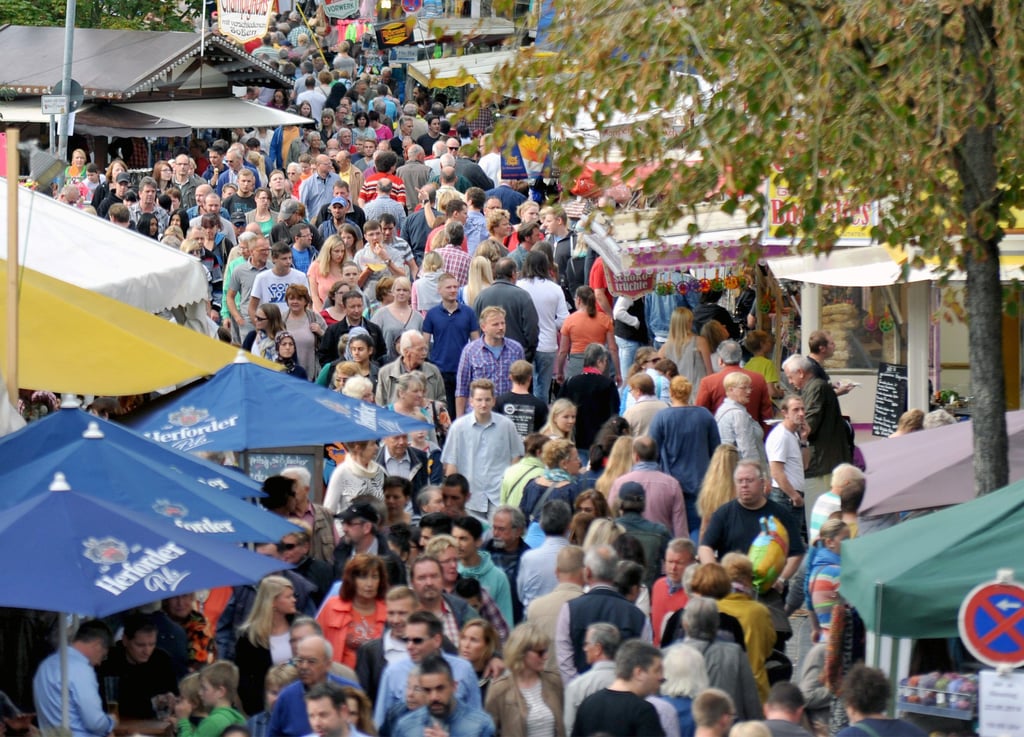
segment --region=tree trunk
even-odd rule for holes
[[[986,111],[988,126],[967,129],[957,149],[956,166],[963,188],[963,208],[967,224],[965,243],[967,279],[967,309],[969,321],[969,348],[972,407],[974,463],[976,494],[981,495],[1003,487],[1008,483],[1008,446],[1005,414],[1006,405],[1002,339],[1002,289],[999,266],[999,246],[1003,232],[997,227],[999,211],[998,177],[995,117],[996,101],[994,80],[990,69],[984,87],[977,96],[975,104]],[[975,5],[964,8],[966,25],[963,64],[972,63],[984,68],[986,47],[994,43],[991,7],[979,7]]]

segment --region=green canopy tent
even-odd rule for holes
[[[897,638],[934,638],[955,637],[958,633],[958,610],[965,596],[978,584],[995,578],[998,568],[1023,568],[1022,543],[1024,539],[1024,481],[1019,481],[1001,490],[862,538],[853,539],[843,543],[840,594],[855,606],[870,633]],[[1020,570],[1017,579],[1024,580],[1024,570]]]

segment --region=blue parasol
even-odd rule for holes
[[[301,446],[367,440],[432,429],[428,424],[360,400],[350,398],[310,382],[264,368],[250,362],[243,355],[208,381],[148,406],[127,420],[128,425],[144,436],[162,445],[183,451],[214,450],[244,450]]]
[[[177,528],[228,542],[276,541],[298,529],[279,516],[203,483],[174,467],[177,454],[138,437],[140,453],[118,445],[102,430],[94,417],[88,422],[85,432],[40,456],[18,455],[10,457],[0,442],[0,511],[44,492],[55,470],[60,469],[76,492],[112,502],[150,518],[171,523]],[[47,421],[30,424],[22,432],[27,436],[37,432],[49,435]],[[88,415],[63,409],[57,416]],[[107,423],[122,433],[130,432]]]

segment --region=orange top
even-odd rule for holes
[[[577,310],[566,319],[561,328],[561,334],[570,338],[570,354],[582,354],[590,343],[608,344],[608,334],[613,332],[613,324],[611,318],[599,310],[593,319],[583,310]]]
[[[354,669],[359,645],[370,640],[381,638],[386,622],[386,601],[377,600],[375,613],[368,615],[361,615],[354,610],[352,601],[344,601],[337,595],[326,600],[316,619],[323,629],[323,635],[333,646],[333,660]]]

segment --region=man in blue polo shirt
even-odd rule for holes
[[[427,340],[432,340],[429,358],[431,363],[437,366],[443,378],[449,411],[455,412],[455,395],[457,371],[462,351],[467,343],[479,337],[479,326],[476,314],[472,308],[457,301],[459,285],[457,277],[446,273],[438,279],[438,292],[443,302],[428,311],[424,319],[422,331]]]
[[[303,737],[312,733],[305,702],[305,693],[315,685],[330,682],[343,686],[350,686],[362,690],[358,684],[330,673],[333,653],[330,643],[319,635],[311,635],[304,638],[297,644],[293,661],[298,671],[299,680],[285,687],[280,693],[272,711],[267,733],[276,737]]]

